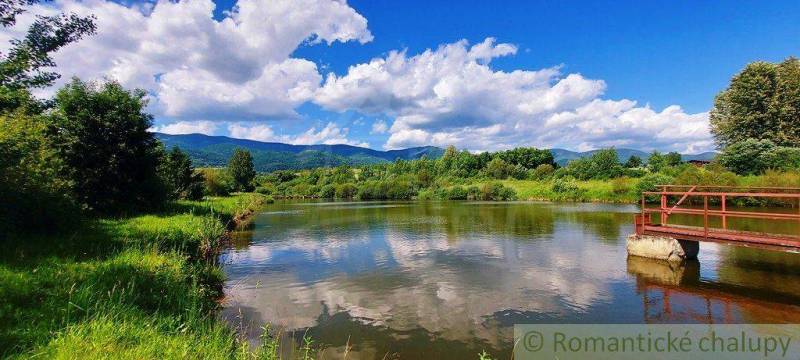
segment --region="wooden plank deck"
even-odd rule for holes
[[[800,237],[786,235],[782,235],[715,229],[709,228],[707,234],[703,227],[695,227],[669,224],[665,226],[649,224],[646,224],[643,230],[645,235],[661,236],[667,236],[682,240],[703,241],[722,243],[741,246],[755,247],[794,252],[800,252]]]

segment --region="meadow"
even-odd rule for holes
[[[223,274],[216,261],[216,252],[227,233],[246,214],[258,208],[266,198],[257,194],[236,194],[228,197],[214,197],[199,201],[180,200],[170,203],[162,210],[129,216],[86,220],[70,233],[58,235],[11,235],[0,255],[0,323],[0,358],[105,359],[179,358],[186,359],[276,358],[276,343],[267,336],[258,350],[237,339],[233,330],[214,317],[222,291]]]

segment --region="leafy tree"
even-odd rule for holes
[[[680,153],[676,152],[670,152],[665,155],[664,156],[664,161],[667,166],[676,166],[681,164],[682,162],[682,158]]]
[[[631,155],[628,159],[624,165],[625,168],[637,168],[641,167],[643,163],[641,158],[635,155]]]
[[[800,146],[800,60],[792,57],[780,63],[756,62],[749,64],[738,74],[733,77],[729,86],[716,96],[714,106],[710,113],[711,132],[721,148],[749,139],[768,140],[779,146]]]
[[[228,164],[228,171],[233,180],[235,189],[238,191],[250,191],[252,188],[252,182],[255,177],[256,173],[254,169],[253,160],[249,151],[239,148],[234,151],[234,152]]]
[[[202,198],[204,179],[202,173],[196,172],[188,155],[176,147],[164,154],[159,165],[159,173],[167,191],[168,196],[173,199],[187,199],[196,200]]]
[[[158,142],[148,130],[152,124],[152,116],[144,111],[146,104],[146,93],[142,90],[127,91],[118,82],[86,83],[77,78],[57,92],[55,99],[56,106],[53,116],[59,152],[66,164],[68,176],[73,182],[78,201],[89,209],[100,212],[115,212],[133,208],[145,208],[160,204],[165,198],[165,192],[157,172],[161,152]]]
[[[511,166],[502,159],[500,157],[496,157],[487,164],[486,168],[486,172],[492,177],[496,179],[506,179],[512,171]]]
[[[554,165],[554,159],[550,150],[524,147],[520,147],[509,150],[498,152],[496,155],[506,162],[512,165],[520,165],[527,169],[534,169],[538,166],[544,164]]]
[[[650,171],[654,172],[658,172],[662,170],[668,166],[666,157],[659,152],[654,150],[649,157],[647,164]]]
[[[555,170],[554,165],[546,164],[541,164],[534,169],[531,173],[531,177],[536,180],[540,180],[548,178],[554,174]]]
[[[0,111],[9,111],[22,106],[31,107],[38,107],[28,91],[32,88],[40,88],[50,86],[60,76],[51,70],[55,65],[50,55],[69,43],[75,42],[85,36],[93,34],[96,30],[93,17],[81,17],[75,14],[59,14],[51,16],[38,16],[34,23],[29,28],[24,38],[11,40],[11,47],[7,53],[0,55]],[[16,16],[24,12],[23,7],[38,2],[37,0],[5,0],[0,3],[0,24],[4,27],[13,26],[16,22]]]
[[[592,170],[594,173],[594,178],[606,179],[619,176],[622,172],[622,168],[620,164],[616,150],[613,147],[608,149],[601,149],[594,153],[591,158],[592,164]]]
[[[79,211],[71,196],[71,185],[69,179],[64,177],[64,163],[53,148],[54,144],[48,134],[48,123],[40,116],[32,116],[18,112],[0,116],[0,240],[7,232],[27,230],[54,230],[62,228],[73,223]]]

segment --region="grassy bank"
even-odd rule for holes
[[[160,212],[122,218],[90,220],[71,233],[58,236],[10,236],[0,255],[0,332],[0,358],[15,358],[215,358],[270,357],[267,353],[252,353],[236,340],[231,330],[215,318],[216,300],[221,294],[222,274],[213,257],[226,230],[234,220],[258,207],[264,198],[250,193],[222,198],[212,198],[206,201],[178,201]]]
[[[515,190],[519,200],[566,201],[593,202],[624,203],[635,203],[639,198],[636,190],[640,179],[630,178],[620,178],[606,181],[600,180],[591,180],[581,181],[577,180],[569,181],[563,186],[555,185],[556,181],[546,180],[507,180],[501,181],[502,184]]]

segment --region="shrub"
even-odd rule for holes
[[[339,199],[351,199],[355,197],[359,189],[352,183],[343,183],[345,184],[340,184],[336,186],[335,197]]]
[[[203,195],[203,174],[195,171],[190,158],[186,153],[176,147],[163,155],[158,168],[159,174],[166,188],[169,198],[174,199],[180,199],[199,200]]]
[[[485,183],[480,188],[480,198],[487,201],[491,200],[498,201],[512,200],[516,199],[516,193],[513,189],[506,187],[499,183]]]
[[[333,184],[328,184],[323,186],[322,186],[318,195],[320,198],[327,199],[333,199],[336,195],[336,186]]]
[[[650,174],[645,176],[640,179],[635,188],[637,194],[646,191],[658,191],[656,185],[665,184],[670,184],[675,180],[671,177],[660,173],[656,173],[654,174]]]
[[[614,148],[597,150],[591,157],[578,159],[569,162],[562,173],[580,180],[597,179],[606,179],[618,177],[623,173],[623,167],[619,164],[616,150]]]
[[[18,114],[0,117],[0,241],[7,232],[14,230],[58,230],[74,224],[80,210],[71,196],[70,182],[63,175],[63,164],[46,134],[47,126],[44,119]]]
[[[499,157],[494,157],[486,166],[486,173],[491,177],[497,179],[506,179],[512,171],[511,166]]]
[[[447,198],[449,200],[466,200],[468,195],[467,191],[464,187],[460,186],[455,186],[448,191]]]
[[[531,171],[531,178],[537,180],[543,180],[551,177],[555,171],[555,169],[552,165],[548,164],[541,164]]]
[[[561,194],[576,193],[581,190],[580,188],[574,180],[567,178],[560,178],[556,179],[552,182],[551,189],[553,192]]]
[[[213,196],[228,196],[233,190],[233,182],[226,171],[223,169],[206,168],[201,170],[204,178],[204,191],[206,195]]]
[[[480,200],[481,198],[481,193],[480,189],[476,186],[471,186],[467,188],[467,199],[470,200]]]
[[[267,195],[271,195],[276,193],[276,189],[274,185],[270,183],[265,183],[261,185],[260,185],[255,188],[255,192],[260,194]]]
[[[770,156],[776,150],[776,146],[772,141],[768,140],[747,139],[747,140],[732,144],[725,148],[718,158],[719,162],[724,166],[734,172],[741,175],[754,174],[761,174],[771,166]]]

